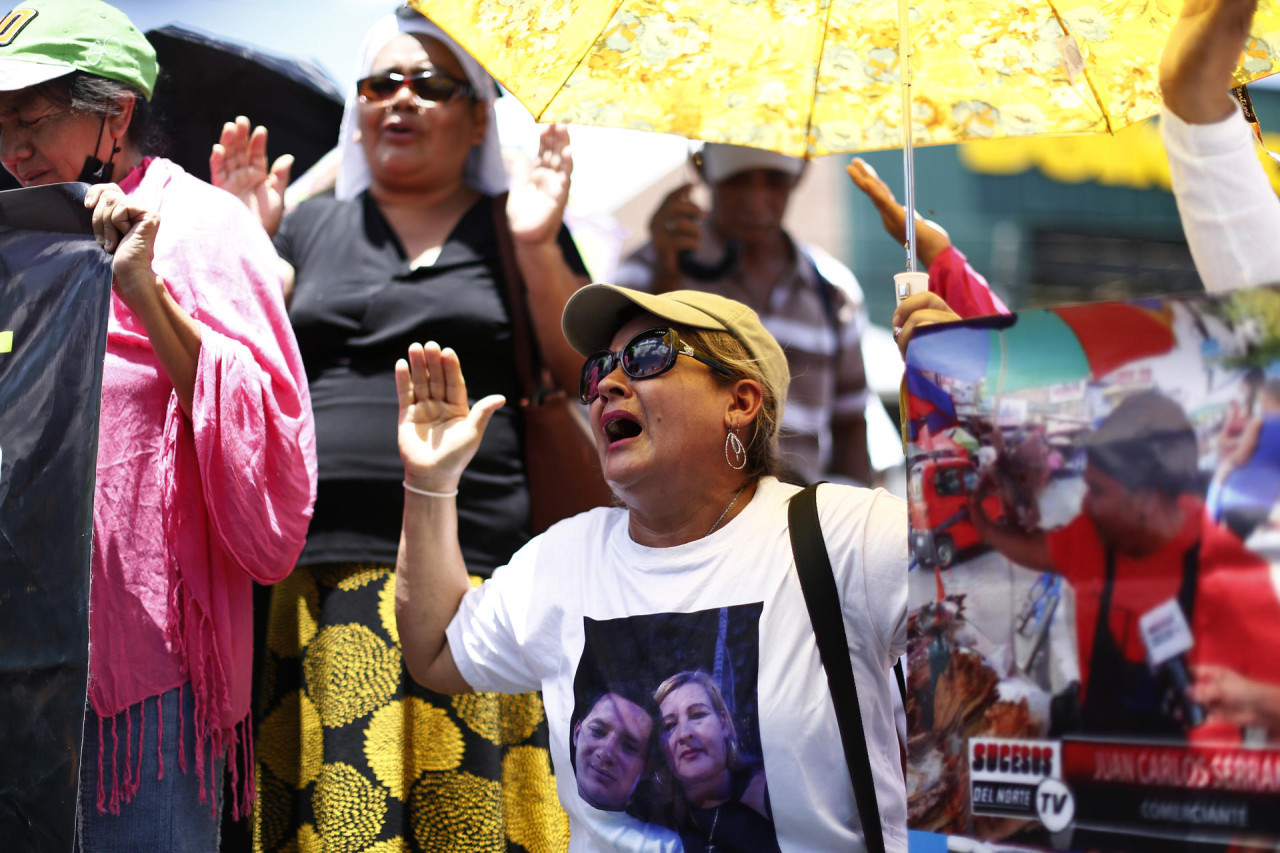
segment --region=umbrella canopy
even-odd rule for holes
[[[898,0],[507,0],[501,3],[458,3],[453,0],[411,0],[413,6],[447,30],[541,121],[624,127],[758,147],[803,157],[903,146]],[[912,127],[916,145],[1033,134],[1113,131],[1158,112],[1160,104],[1154,69],[1177,12],[1177,5],[1128,0],[1042,0],[1013,4],[997,0],[914,0],[908,12],[912,60]],[[1273,73],[1280,37],[1280,11],[1272,0],[1261,0],[1240,82]]]
[[[301,174],[335,146],[343,109],[343,96],[325,73],[312,63],[275,56],[253,48],[173,25],[145,33],[155,49],[162,73],[152,100],[173,143],[169,157],[193,175],[207,181],[210,176],[208,162],[211,147],[219,138],[223,124],[241,114],[269,129],[271,153],[295,155],[294,175]]]
[[[949,325],[921,329],[908,346],[907,371],[929,371],[969,382],[986,381],[988,393],[996,394],[1087,379],[1098,380],[1132,361],[1170,352],[1177,343],[1168,313],[1127,303],[1104,302],[1021,312],[1016,315],[971,321],[959,328]]]

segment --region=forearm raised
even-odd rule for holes
[[[1055,571],[1046,534],[1039,530],[1028,532],[1015,528],[1008,524],[994,521],[987,516],[981,504],[980,497],[969,502],[969,516],[980,538],[1012,562],[1025,567],[1050,571]]]
[[[544,360],[560,387],[572,392],[576,390],[582,359],[568,344],[563,335],[561,320],[565,304],[577,289],[587,283],[587,279],[575,275],[566,262],[558,244],[554,240],[546,243],[529,244],[516,241],[516,260],[528,290],[527,302],[534,333]]]
[[[1007,526],[993,524],[980,529],[980,535],[986,542],[1011,561],[1024,567],[1049,571],[1054,570],[1044,533],[1028,533],[1015,530]]]
[[[1273,238],[1280,223],[1280,204],[1257,157],[1248,125],[1237,111],[1221,122],[1210,125],[1191,125],[1166,112],[1160,128],[1169,160],[1171,180],[1186,239],[1198,271],[1208,291],[1215,292],[1276,282],[1280,248]]]
[[[396,618],[407,668],[416,681],[438,692],[460,692],[468,689],[457,673],[447,646],[445,632],[470,584],[458,539],[456,498],[423,496],[406,490],[403,523],[396,570]]]

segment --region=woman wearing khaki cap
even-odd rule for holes
[[[602,808],[578,794],[569,757],[570,721],[609,684],[645,684],[652,690],[674,671],[703,670],[724,696],[741,749],[761,758],[767,789],[758,795],[781,850],[861,850],[865,840],[828,690],[788,539],[788,502],[799,490],[774,478],[776,434],[789,377],[784,353],[749,308],[732,300],[691,290],[655,296],[599,283],[579,290],[567,303],[562,323],[569,343],[587,357],[579,381],[606,477],[621,505],[568,518],[532,540],[480,587],[472,590],[456,540],[456,485],[501,397],[469,401],[457,355],[433,343],[413,346],[397,368],[406,497],[396,596],[397,618],[407,663],[414,677],[442,692],[543,690],[560,798],[570,816],[571,850],[669,850],[670,827],[678,830],[685,850],[730,850],[729,817],[740,797],[722,763],[708,760],[720,747],[710,735],[682,740],[674,757],[689,767],[684,784],[699,786],[699,808],[691,820],[675,817],[656,786],[635,792],[625,812]],[[906,851],[905,794],[893,719],[890,669],[905,647],[907,527],[905,503],[882,491],[824,484],[816,493],[823,537],[832,564],[853,667],[886,849]],[[694,722],[711,710],[691,704],[680,713]],[[658,730],[681,723],[663,717]]]
[[[286,318],[272,245],[240,203],[151,153],[147,102],[158,74],[151,45],[120,11],[96,0],[30,0],[0,18],[0,163],[25,186],[84,180],[97,241],[113,256],[113,289],[103,373],[89,601],[89,684],[80,775],[78,850],[215,850],[217,846],[224,769],[231,767],[239,811],[246,811],[254,790],[248,755],[252,634],[251,582],[273,583],[289,573],[303,544],[315,490],[314,433],[305,372]]]

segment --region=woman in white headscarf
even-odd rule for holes
[[[348,98],[340,142],[341,162],[334,196],[312,198],[285,214],[274,240],[291,278],[290,315],[306,365],[316,418],[319,483],[315,516],[294,579],[273,587],[259,704],[258,751],[260,803],[253,827],[263,849],[368,849],[379,842],[409,849],[558,849],[567,844],[567,826],[551,780],[543,710],[537,695],[455,699],[427,692],[406,676],[393,614],[394,577],[403,501],[403,471],[396,445],[395,361],[413,340],[441,339],[465,356],[477,395],[500,393],[513,403],[498,414],[459,493],[459,532],[473,570],[483,576],[502,563],[529,537],[529,499],[524,470],[516,360],[497,234],[505,215],[519,272],[526,284],[532,329],[545,361],[565,387],[574,387],[581,360],[563,339],[558,320],[568,297],[588,278],[562,220],[571,166],[565,130],[548,128],[529,174],[498,207],[508,184],[495,129],[493,80],[440,29],[411,9],[379,21],[362,44],[358,84]],[[285,181],[268,176],[263,149],[243,125],[229,128],[213,159],[215,181],[246,199],[270,229]]]

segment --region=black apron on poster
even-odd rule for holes
[[[1168,686],[1144,661],[1134,662],[1127,660],[1111,629],[1111,613],[1116,571],[1114,551],[1107,547],[1105,586],[1100,599],[1090,663],[1090,674],[1081,715],[1084,730],[1090,734],[1112,734],[1182,740],[1187,736],[1185,726],[1169,715],[1164,707]],[[1198,575],[1200,542],[1196,541],[1184,554],[1182,578],[1177,601],[1188,622],[1193,613]]]

